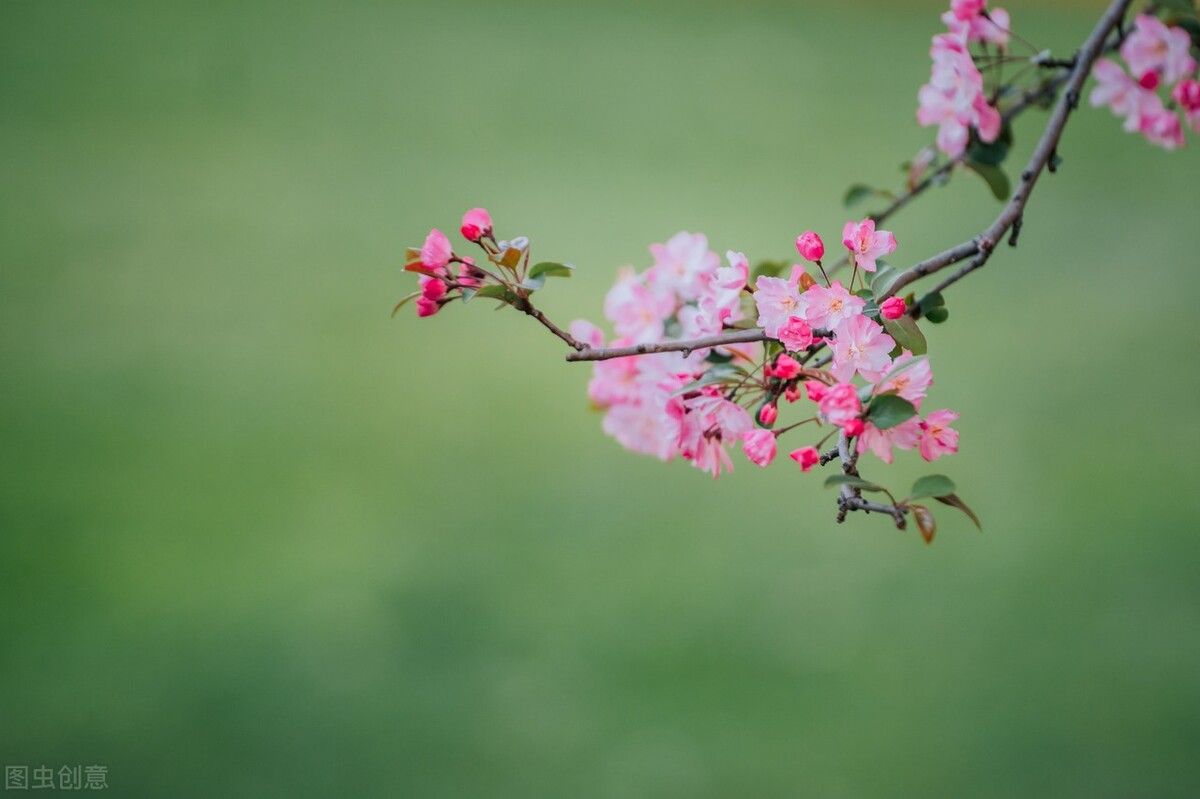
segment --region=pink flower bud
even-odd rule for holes
[[[961,21],[967,21],[979,16],[986,4],[986,0],[952,0],[951,5],[951,11],[955,18]]]
[[[426,317],[434,315],[440,310],[441,306],[438,301],[422,296],[417,299],[416,303],[417,313],[419,317]]]
[[[761,467],[766,467],[772,462],[776,455],[777,449],[776,436],[772,431],[759,429],[743,433],[743,449],[749,460]]]
[[[862,420],[858,418],[855,418],[848,421],[844,424],[842,429],[848,437],[852,437],[861,435],[864,429],[864,424]]]
[[[801,465],[802,472],[807,472],[820,462],[820,454],[818,450],[812,446],[808,446],[789,453],[789,457]]]
[[[1172,98],[1187,111],[1192,112],[1200,110],[1200,81],[1189,78],[1180,81],[1175,87],[1172,93]]]
[[[905,301],[899,297],[890,297],[881,304],[881,313],[883,317],[892,320],[898,319],[906,313],[907,309]]]
[[[486,210],[481,208],[476,208],[469,211],[464,215],[460,232],[468,241],[477,242],[492,229],[492,222],[490,216]]]
[[[808,323],[798,316],[791,316],[778,330],[778,338],[788,351],[800,351],[810,346],[813,342],[812,330]]]
[[[800,387],[797,385],[790,385],[785,391],[784,396],[789,403],[793,403],[797,401],[801,398],[802,394]]]
[[[824,245],[819,235],[812,231],[807,231],[796,239],[796,247],[800,255],[807,260],[811,262],[817,262],[821,260],[824,254]]]
[[[777,359],[772,374],[773,376],[784,380],[790,380],[796,377],[800,374],[801,366],[796,360],[785,354],[781,354]]]
[[[1138,85],[1149,91],[1155,91],[1159,86],[1161,82],[1161,78],[1158,72],[1154,70],[1147,70],[1138,80]]]
[[[442,299],[445,295],[447,290],[446,284],[442,280],[428,276],[422,275],[419,280],[422,296],[424,299],[435,302]]]
[[[820,403],[825,396],[828,390],[825,385],[817,381],[809,381],[803,383],[808,397],[812,401]]]
[[[764,426],[768,427],[774,424],[778,416],[778,411],[775,403],[766,403],[760,410],[758,416],[760,423]]]

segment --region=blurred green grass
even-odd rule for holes
[[[7,764],[106,763],[117,796],[1190,796],[1200,776],[1200,603],[1195,398],[1195,149],[1167,155],[1123,133],[1106,111],[1081,110],[1066,132],[1063,169],[1038,187],[1020,243],[952,293],[950,324],[931,331],[935,406],[961,410],[962,453],[944,465],[986,522],[983,536],[946,510],[933,548],[872,518],[834,526],[830,495],[783,464],[712,481],[683,464],[664,465],[619,451],[585,405],[586,368],[563,364],[557,343],[517,314],[454,308],[429,321],[387,314],[413,281],[398,270],[403,247],[483,204],[507,233],[531,235],[538,255],[578,263],[578,275],[544,294],[554,318],[595,317],[618,264],[648,265],[647,245],[682,229],[706,231],[715,249],[782,258],[805,227],[836,238],[846,184],[897,182],[896,166],[929,138],[912,120],[940,3],[453,3],[8,4],[0,12],[0,229],[5,263],[0,273],[0,474],[0,758]],[[983,186],[963,176],[894,220],[903,263],[977,231],[997,210]],[[1069,53],[1091,27],[1100,4],[1049,8],[1030,1],[1007,3],[1020,30],[1040,45]],[[885,475],[899,486],[924,470],[910,458]],[[1041,120],[1017,128],[1022,159]]]

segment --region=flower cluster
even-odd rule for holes
[[[855,292],[824,275],[824,243],[810,230],[795,240],[799,255],[820,267],[824,283],[809,275],[801,264],[792,265],[789,277],[758,273],[752,282],[749,264],[743,253],[728,251],[724,267],[702,234],[679,233],[663,245],[652,245],[654,264],[641,273],[626,268],[605,300],[605,313],[617,335],[608,347],[642,346],[646,353],[597,362],[588,389],[592,404],[605,411],[604,430],[628,449],[668,460],[678,455],[716,476],[733,467],[727,449],[739,442],[750,461],[764,468],[776,458],[778,436],[810,421],[843,434],[862,452],[870,451],[890,464],[894,449],[917,449],[929,461],[957,450],[957,433],[948,426],[958,415],[938,410],[922,420],[917,413],[932,379],[928,361],[899,346],[883,325],[896,325],[897,333],[910,330],[905,299],[890,297],[877,305],[870,287]],[[847,223],[842,234],[848,260],[854,264],[851,287],[860,273],[876,273],[879,258],[896,250],[895,237],[869,220]],[[759,325],[769,342],[655,353],[653,346],[680,340],[695,340],[737,328],[743,320]],[[592,323],[580,320],[571,325],[571,335],[589,348],[605,347],[604,333]],[[781,400],[790,405],[806,399],[811,404],[796,423],[778,428]],[[808,472],[819,460],[819,444],[793,450],[789,456]],[[824,348],[829,350],[828,369],[806,365]]]
[[[1200,133],[1200,82],[1196,81],[1197,62],[1191,53],[1193,41],[1185,28],[1169,26],[1157,17],[1143,14],[1136,18],[1134,28],[1121,45],[1119,54],[1128,68],[1128,72],[1117,62],[1109,59],[1099,60],[1093,69],[1097,82],[1090,96],[1092,106],[1108,106],[1115,115],[1123,118],[1125,131],[1142,133],[1151,143],[1173,150],[1185,144],[1183,125],[1176,109],[1182,111],[1188,127]],[[1169,98],[1164,103],[1163,92]]]
[[[959,158],[966,150],[972,128],[982,142],[994,142],[1001,131],[1001,117],[997,109],[989,102],[984,90],[984,80],[969,47],[972,42],[991,44],[1001,53],[1007,50],[1009,38],[1009,16],[1002,8],[986,10],[984,0],[953,0],[951,10],[942,17],[949,31],[934,36],[930,54],[933,61],[930,82],[919,89],[917,119],[922,126],[938,125],[937,147],[952,158]]]

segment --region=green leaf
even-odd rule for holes
[[[391,316],[394,317],[399,310],[410,301],[420,296],[422,292],[418,290],[407,295],[401,300],[397,304],[392,311]]]
[[[867,418],[877,428],[881,430],[889,429],[903,423],[917,414],[916,408],[910,401],[894,394],[883,394],[875,397],[871,402],[867,412]]]
[[[895,320],[884,318],[881,321],[886,331],[895,341],[898,346],[909,351],[914,355],[924,355],[928,349],[926,339],[914,320],[906,314]]]
[[[892,380],[900,375],[916,366],[922,362],[927,360],[926,356],[922,355],[913,357],[901,364],[890,369],[879,382],[879,384],[885,383]]]
[[[938,324],[945,322],[950,316],[948,309],[942,306],[938,306],[930,309],[925,315],[925,316],[931,323]]]
[[[967,160],[990,166],[998,166],[1003,163],[1009,152],[1013,140],[1011,127],[1005,123],[995,141],[988,143],[980,141],[977,136],[973,136],[966,155]]]
[[[982,530],[980,521],[971,508],[966,505],[956,494],[953,493],[948,495],[935,497],[936,500],[942,503],[959,509],[971,519],[979,530]]]
[[[554,262],[539,262],[530,268],[526,278],[535,278],[543,275],[547,277],[571,277],[573,271],[575,267],[573,265]]]
[[[501,299],[507,302],[515,299],[515,295],[504,286],[496,284],[490,284],[479,289],[475,294],[476,297],[491,298]]]
[[[931,543],[936,533],[937,528],[936,521],[932,513],[928,508],[918,505],[910,505],[910,509],[916,522],[922,536],[927,544]]]
[[[954,494],[956,487],[951,479],[943,475],[934,474],[921,477],[913,484],[910,494],[910,499],[919,499],[929,497],[941,497]]]
[[[885,490],[884,488],[855,475],[843,474],[836,474],[828,477],[823,484],[827,488],[845,485],[867,491],[881,492]]]
[[[1164,8],[1171,9],[1195,15],[1195,6],[1193,0],[1155,0],[1155,5]]]
[[[919,310],[923,316],[931,309],[945,305],[943,294],[935,291],[928,294],[921,298],[918,304]]]
[[[421,254],[419,249],[413,248],[406,248],[406,264],[409,263],[421,261]]]
[[[757,279],[764,276],[769,277],[779,277],[786,269],[790,268],[790,263],[783,261],[771,261],[767,260],[758,263],[751,272],[751,276],[747,284],[753,288],[756,286]]]
[[[1003,201],[1007,199],[1011,192],[1010,182],[1006,174],[999,166],[987,164],[967,159],[966,163],[968,167],[980,175],[988,185],[995,197],[999,200]]]
[[[872,291],[875,296],[879,296],[883,294],[886,289],[899,273],[893,266],[877,263],[877,269],[871,280],[870,285]]]
[[[859,204],[877,193],[876,189],[870,186],[863,184],[854,184],[848,188],[843,197],[843,201],[844,207],[849,208]]]
[[[475,297],[477,293],[477,289],[473,288],[463,288],[461,294],[462,292],[462,302],[465,304]]]

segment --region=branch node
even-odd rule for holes
[[[1023,214],[1019,214],[1016,218],[1013,223],[1008,243],[1010,247],[1016,247],[1018,243],[1018,239],[1023,225]]]

